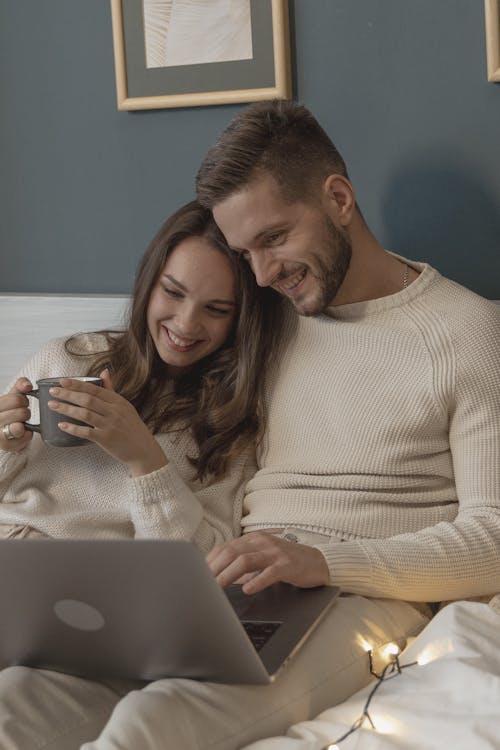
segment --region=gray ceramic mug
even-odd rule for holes
[[[34,424],[27,422],[23,423],[26,429],[40,434],[44,442],[54,447],[71,447],[83,445],[91,442],[85,439],[79,438],[64,432],[58,427],[58,423],[63,421],[79,425],[87,424],[52,410],[48,406],[48,401],[62,401],[50,395],[49,390],[53,387],[60,386],[61,377],[70,377],[74,380],[91,383],[100,386],[104,385],[102,379],[98,377],[66,376],[61,376],[57,378],[47,378],[36,381],[38,388],[27,392],[23,395],[36,397],[39,402],[40,424]]]

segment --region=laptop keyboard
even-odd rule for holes
[[[281,622],[267,621],[257,621],[241,620],[241,623],[252,643],[257,651],[260,651],[267,642],[271,636],[275,633],[282,623]]]

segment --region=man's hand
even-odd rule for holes
[[[257,531],[248,533],[234,540],[216,546],[207,556],[207,561],[219,584],[223,587],[236,582],[243,583],[243,591],[248,594],[256,593],[277,582],[285,582],[301,587],[308,588],[329,583],[329,573],[325,558],[319,550],[305,545],[284,540],[266,532]]]

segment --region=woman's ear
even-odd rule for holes
[[[342,226],[347,227],[351,222],[356,205],[354,190],[349,180],[343,176],[338,174],[330,174],[323,183],[323,200],[329,215]]]

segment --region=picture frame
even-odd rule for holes
[[[246,15],[234,34],[233,28],[223,29],[227,13],[222,17],[206,18],[207,13],[217,13],[217,0],[202,4],[203,0],[110,0],[116,81],[117,106],[119,110],[138,110],[240,103],[276,98],[291,98],[290,42],[288,0],[235,0],[235,10]],[[193,27],[192,38],[188,37],[190,27],[182,19],[183,3],[192,19],[198,2],[202,19]],[[170,13],[167,24],[158,19],[158,6],[165,14]],[[229,39],[234,48],[225,53],[224,43]],[[221,55],[220,59],[199,59],[203,55]],[[212,28],[212,37],[204,30]]]
[[[485,0],[485,17],[486,39],[487,65],[487,73],[488,81],[493,82],[500,82],[500,0]]]

